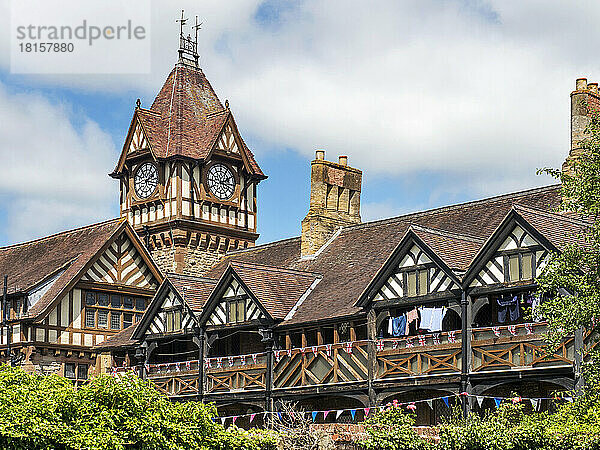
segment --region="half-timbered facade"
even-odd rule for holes
[[[3,319],[0,341],[0,354],[3,361],[11,361],[29,370],[41,373],[59,373],[80,383],[110,367],[110,361],[102,360],[92,348],[116,333],[139,321],[162,279],[161,274],[136,234],[126,221],[116,219],[21,244],[0,248],[0,266],[7,279],[6,300],[3,304]]]

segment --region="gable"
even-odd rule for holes
[[[225,124],[216,144],[216,149],[227,152],[235,153],[239,154],[239,149],[237,141],[236,134],[230,120]]]
[[[413,244],[396,265],[393,272],[387,279],[379,289],[373,299],[375,301],[388,300],[392,299],[412,296],[416,296],[418,292],[413,292],[412,285],[412,278],[409,280],[410,277],[414,277],[415,282],[419,283],[418,279],[427,283],[427,288],[419,290],[418,295],[437,293],[459,288],[456,284],[429,256],[423,249],[416,244]]]
[[[254,320],[261,320],[265,318],[262,308],[255,302],[237,279],[232,278],[221,297],[215,305],[207,320],[206,324],[210,326],[225,325],[229,323],[233,323],[248,322]],[[237,318],[242,319],[233,321],[229,320],[232,314]],[[243,312],[239,312],[238,308],[243,308]],[[231,310],[235,307],[235,313]]]
[[[130,142],[129,140],[128,153],[135,152],[141,150],[145,150],[149,149],[149,145],[144,132],[140,123],[138,119],[135,122],[135,127],[132,132]]]
[[[120,284],[150,289],[156,289],[159,283],[135,246],[133,242],[125,232],[122,232],[106,249],[101,255],[97,256],[93,263],[81,278],[81,280],[101,283]]]
[[[511,276],[511,267],[514,275],[517,268],[520,274],[519,278],[524,280],[539,276],[548,261],[548,251],[533,235],[520,225],[515,223],[508,234],[499,245],[491,257],[486,261],[485,265],[478,273],[468,287],[478,287],[515,281],[514,276]]]
[[[156,335],[163,335],[171,332],[184,333],[191,333],[196,320],[190,310],[174,291],[170,285],[167,290],[163,290],[159,301],[160,305],[154,305],[147,311],[154,311],[153,315],[144,333],[145,336]]]

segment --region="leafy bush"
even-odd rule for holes
[[[31,375],[20,369],[0,365],[0,448],[7,449],[192,449],[248,450],[274,449],[275,438],[267,432],[247,432],[233,427],[227,430],[212,420],[216,413],[214,407],[197,402],[174,403],[169,401],[147,382],[133,375],[125,376],[119,379],[103,376],[94,379],[88,385],[76,390],[69,381],[62,377]]]
[[[415,420],[414,415],[404,413],[400,408],[394,407],[389,407],[375,413],[364,422],[365,430],[368,437],[362,444],[366,449],[373,450],[424,450],[432,448],[431,444],[427,441],[418,436],[414,428],[413,429]]]

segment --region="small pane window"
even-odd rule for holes
[[[88,379],[88,365],[86,364],[79,364],[77,368],[77,379],[84,380]]]
[[[428,293],[428,272],[425,268],[425,270],[419,270],[418,274],[419,276],[419,295],[424,295]]]
[[[135,314],[135,317],[136,323],[140,321],[142,318],[142,314]]]
[[[86,305],[95,305],[96,303],[96,297],[95,293],[91,292],[86,292],[86,294],[85,301]]]
[[[100,293],[98,295],[98,304],[101,306],[109,306],[109,298],[108,294],[104,294]]]
[[[533,275],[532,271],[533,265],[533,254],[529,253],[526,253],[522,255],[522,279],[524,280],[528,280],[533,279]]]
[[[127,328],[133,324],[133,314],[129,313],[124,313],[123,318],[123,328]]]
[[[98,313],[98,327],[101,328],[108,328],[108,311],[99,310]]]
[[[133,309],[134,307],[134,299],[131,297],[124,297],[124,302],[123,300],[124,308],[130,309]]]
[[[120,308],[121,306],[121,296],[117,295],[111,295],[111,306],[114,308]]]
[[[76,374],[75,373],[75,364],[73,363],[65,363],[64,370],[64,375],[67,379],[68,378],[74,379]]]
[[[243,322],[245,319],[245,300],[241,300],[237,301],[237,317],[236,315],[237,322]]]
[[[143,311],[145,310],[145,299],[143,298],[136,298],[135,305],[136,310]]]
[[[111,312],[111,329],[114,330],[119,330],[121,327],[121,313],[119,312],[113,312],[115,311]]]
[[[174,321],[173,319],[174,325],[174,331],[177,331],[181,330],[181,312],[180,310],[176,310],[172,313],[174,313]]]
[[[409,272],[406,274],[407,278],[407,296],[415,296],[416,294],[416,272]]]
[[[509,257],[509,281],[517,281],[520,279],[519,274],[519,260],[518,255],[513,255]]]
[[[90,328],[94,328],[95,326],[95,310],[93,309],[86,309],[85,318],[85,323],[86,327]]]
[[[173,330],[173,313],[172,311],[168,311],[167,313],[166,311],[166,331],[168,332],[172,332]]]

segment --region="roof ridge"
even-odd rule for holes
[[[225,255],[225,258],[236,255],[241,253],[253,251],[258,249],[262,249],[277,245],[281,243],[298,239],[301,239],[301,236],[292,237],[266,243],[243,249],[235,250]]]
[[[232,265],[244,266],[266,270],[267,269],[275,269],[275,271],[283,272],[292,273],[305,276],[311,276],[309,275],[315,276],[322,277],[322,274],[315,272],[306,271],[295,269],[284,268],[275,266],[268,266],[270,265],[252,263],[235,261],[230,261],[229,264]]]
[[[205,276],[199,276],[187,274],[167,273],[164,278],[185,278],[197,281],[206,281],[215,282],[215,283],[219,280]]]
[[[79,227],[72,229],[59,232],[46,236],[28,241],[13,244],[6,246],[0,247],[0,251],[17,247],[41,242],[45,240],[72,233],[86,229],[101,226],[107,224],[111,222],[120,222],[122,218],[115,218],[111,219],[108,219],[104,221]]]
[[[429,232],[433,234],[437,234],[443,236],[459,238],[459,239],[467,241],[471,241],[477,243],[484,243],[485,239],[470,235],[458,233],[451,232],[435,228],[427,227],[422,226],[417,224],[410,224],[409,228],[416,229],[422,231]]]
[[[570,222],[574,224],[586,226],[590,226],[590,223],[583,220],[576,219],[571,217],[564,216],[556,212],[540,210],[540,209],[525,206],[516,204],[512,207],[516,209],[521,209],[529,212],[535,214],[542,215],[547,217],[551,217],[556,219],[565,221]]]
[[[518,197],[537,192],[541,192],[557,188],[561,184],[552,184],[554,185],[549,185],[506,194],[503,194],[482,199],[465,202],[456,204],[433,208],[392,217],[343,227],[343,231],[354,229],[358,229],[364,227],[382,225],[386,223],[403,219],[408,219],[412,217],[418,217],[426,214],[430,214],[436,212],[440,212],[462,208],[474,205],[497,201],[503,199]]]

